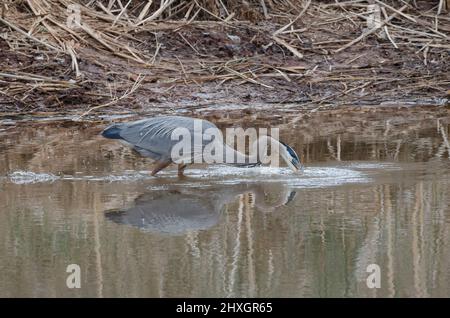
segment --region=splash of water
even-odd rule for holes
[[[7,175],[10,181],[16,184],[28,184],[46,182],[52,182],[59,179],[59,177],[55,175],[51,174],[43,173],[37,173],[26,171],[15,171]]]
[[[211,166],[202,169],[198,168],[188,169],[186,174],[194,182],[179,180],[175,170],[166,170],[161,172],[156,178],[151,176],[148,171],[126,171],[122,174],[101,176],[76,174],[59,176],[48,173],[36,173],[28,171],[17,171],[10,173],[7,177],[12,183],[19,184],[27,184],[59,181],[128,182],[135,182],[145,180],[160,180],[164,178],[164,184],[154,185],[148,186],[160,188],[181,184],[186,187],[207,187],[213,185],[230,185],[244,183],[278,183],[295,188],[313,188],[335,186],[353,183],[365,183],[370,182],[371,178],[362,170],[376,168],[376,165],[358,165],[350,164],[337,167],[309,167],[300,173],[294,173],[289,168],[271,167],[264,167],[242,168],[223,165]]]

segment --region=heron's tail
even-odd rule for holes
[[[106,138],[113,139],[122,139],[121,135],[120,137],[121,128],[116,124],[115,124],[108,127],[102,131],[101,135]]]

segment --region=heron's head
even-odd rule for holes
[[[296,171],[303,170],[303,166],[301,162],[299,157],[293,149],[285,143],[281,142],[280,150],[280,154],[286,162],[291,169],[296,172]]]

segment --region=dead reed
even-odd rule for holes
[[[178,85],[200,86],[213,83],[212,89],[220,90],[228,83],[252,85],[263,92],[272,90],[275,95],[280,87],[287,92],[274,103],[291,108],[301,107],[316,110],[324,106],[388,103],[396,96],[431,98],[443,100],[447,97],[450,80],[449,70],[450,30],[450,0],[421,1],[379,0],[327,1],[309,0],[257,0],[237,1],[215,0],[104,0],[100,1],[90,0],[4,0],[0,9],[0,94],[2,111],[16,111],[37,108],[32,105],[40,98],[40,108],[45,109],[48,102],[55,108],[70,104],[69,99],[79,98],[77,106],[84,105],[84,114],[116,104],[144,103],[136,96],[155,86],[164,87],[165,94]]]

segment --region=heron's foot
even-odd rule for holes
[[[187,166],[187,164],[178,164],[178,177],[185,177],[184,172],[184,171]]]
[[[165,168],[170,165],[171,162],[169,161],[170,162],[163,161],[165,162],[158,162],[151,173],[151,176],[155,176],[157,173]]]

